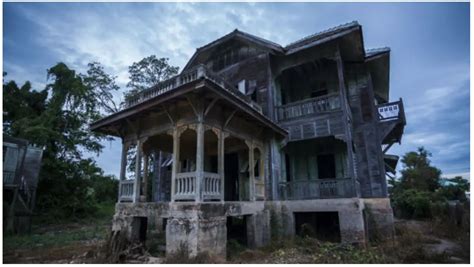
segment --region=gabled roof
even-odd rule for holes
[[[319,41],[345,31],[356,29],[361,27],[359,23],[356,21],[352,21],[352,22],[340,25],[308,36],[289,44],[284,48],[287,52],[294,49],[301,47],[314,42]]]
[[[383,48],[378,48],[368,49],[365,51],[366,57],[365,55],[366,60],[369,59],[373,58],[377,56],[385,54],[390,52],[390,48],[388,47],[381,47]]]
[[[201,53],[233,38],[240,38],[255,44],[266,48],[276,53],[289,54],[300,50],[309,45],[317,45],[333,39],[339,36],[351,33],[355,30],[361,30],[361,25],[356,21],[352,21],[352,22],[340,25],[305,37],[292,43],[291,43],[284,47],[276,43],[254,35],[236,29],[228,34],[201,47],[196,49],[196,51],[183,69],[183,71],[189,68],[198,56]]]
[[[215,40],[210,43],[196,49],[196,51],[188,62],[183,69],[184,72],[187,69],[200,53],[226,41],[235,38],[241,38],[257,45],[265,47],[276,52],[284,53],[283,47],[278,44],[254,35],[235,29],[235,30],[224,36]]]

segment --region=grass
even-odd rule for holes
[[[47,248],[65,246],[72,244],[76,242],[100,240],[105,239],[108,232],[108,227],[113,216],[115,203],[103,203],[99,205],[97,213],[91,218],[86,218],[47,223],[47,219],[41,217],[33,219],[32,233],[29,235],[3,235],[3,253],[14,250],[23,250],[35,248]]]

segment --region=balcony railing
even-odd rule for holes
[[[221,193],[221,188],[222,184],[220,175],[216,173],[212,173],[204,172],[203,177],[203,199],[220,199]]]
[[[187,172],[185,173],[179,173],[176,175],[175,188],[175,199],[178,200],[194,200],[196,196],[197,189],[196,187],[196,183],[197,177],[196,172]]]
[[[134,191],[134,180],[124,180],[120,181],[120,201],[133,201]]]
[[[354,197],[354,189],[353,182],[351,178],[344,178],[342,179],[330,179],[308,180],[300,181],[284,182],[280,183],[280,191],[282,199],[289,200],[318,199],[331,198],[335,198]]]
[[[399,101],[377,105],[377,109],[379,118],[379,121],[383,122],[401,119],[402,120],[404,120],[404,112],[403,103],[401,99]]]
[[[334,93],[319,97],[303,100],[276,107],[278,119],[280,121],[292,119],[303,116],[314,114],[327,112],[341,109],[340,97],[339,93]]]
[[[152,87],[136,94],[128,98],[126,102],[126,108],[131,107],[169,91],[173,90],[183,85],[197,80],[203,78],[205,78],[217,84],[223,89],[247,103],[255,110],[261,113],[262,112],[262,108],[248,96],[242,93],[228,82],[218,75],[208,69],[203,65],[201,64],[194,67],[189,70],[167,80],[163,81]]]

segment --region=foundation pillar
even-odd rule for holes
[[[168,257],[183,251],[190,257],[195,257],[202,253],[207,254],[215,259],[225,260],[226,256],[227,229],[226,224],[226,217],[223,208],[223,206],[219,207],[214,204],[198,204],[192,205],[179,203],[174,205],[173,210],[166,226],[166,253]]]

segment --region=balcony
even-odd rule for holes
[[[340,110],[341,106],[340,97],[338,93],[334,93],[319,97],[307,99],[299,101],[276,107],[277,118],[281,123],[281,121],[292,120],[301,117],[333,111]]]
[[[354,187],[353,180],[350,178],[343,178],[341,179],[330,179],[308,180],[285,182],[280,182],[280,195],[282,199],[287,200],[321,199],[340,198],[354,197],[355,192]]]
[[[403,103],[402,98],[398,101],[389,103],[385,103],[377,106],[378,117],[379,121],[380,136],[383,144],[388,144],[396,142],[400,142],[401,140],[406,122]]]
[[[140,92],[132,96],[126,101],[125,108],[129,108],[137,105],[145,101],[161,95],[165,93],[200,79],[207,79],[213,82],[236,97],[242,100],[255,110],[262,114],[262,108],[248,96],[238,90],[224,79],[211,71],[201,64],[194,67],[189,70],[167,80],[163,81],[148,89]]]
[[[344,134],[344,130],[343,115],[341,107],[341,99],[339,93],[334,93],[323,96],[304,100],[276,107],[277,121],[278,119],[279,124],[289,132],[289,140],[292,141],[335,135]]]
[[[196,199],[197,193],[197,187],[196,183],[197,179],[197,172],[185,172],[177,174],[175,183],[176,185],[174,194],[175,200],[181,200],[192,201]],[[221,199],[221,190],[222,182],[219,174],[215,173],[203,172],[203,178],[201,188],[202,200],[217,200]],[[120,194],[119,198],[120,202],[132,202],[134,198],[134,184],[135,180],[124,180],[120,182]]]

